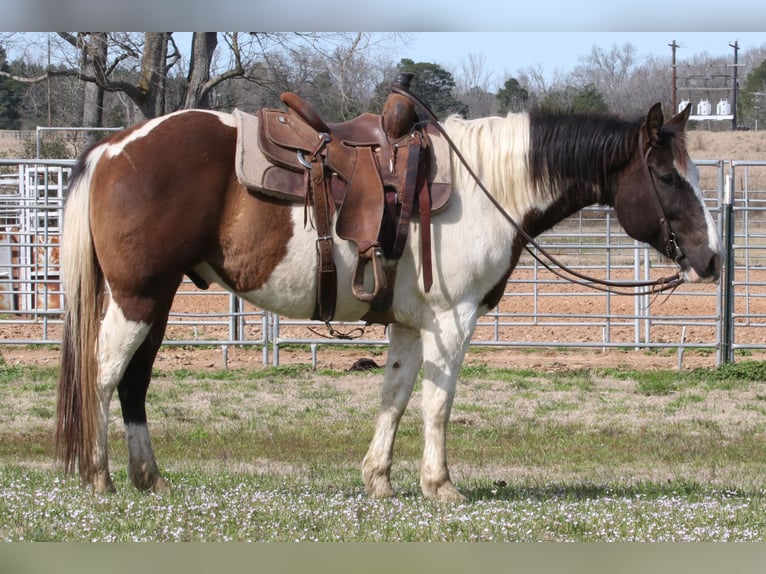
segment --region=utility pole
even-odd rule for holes
[[[672,66],[671,64],[672,72],[672,114],[675,114],[677,110],[677,82],[676,55],[676,49],[680,47],[674,40],[669,45],[672,49]]]
[[[738,82],[737,78],[738,68],[738,52],[739,48],[738,41],[735,41],[734,44],[729,44],[734,50],[733,84],[732,122],[732,130],[737,130],[737,100]]]

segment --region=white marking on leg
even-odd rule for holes
[[[390,480],[390,473],[393,457],[394,440],[401,417],[407,406],[422,362],[422,344],[419,331],[394,324],[391,328],[390,342],[384,382],[381,394],[381,403],[374,435],[363,463],[363,476],[368,494],[375,499],[394,495]]]
[[[129,452],[129,473],[132,483],[141,489],[165,490],[166,486],[164,481],[160,476],[146,423],[127,423],[126,428],[126,435]]]
[[[477,319],[477,306],[473,303],[465,302],[457,305],[454,309],[437,315],[432,321],[430,326],[422,331],[424,356],[422,409],[424,425],[424,447],[421,471],[421,489],[427,497],[448,501],[461,501],[465,499],[454,486],[451,481],[447,465],[446,444],[447,427],[451,412],[459,370],[464,358]]]
[[[98,476],[97,481],[110,483],[108,464],[108,438],[109,406],[113,393],[133,355],[149,333],[150,325],[142,322],[128,321],[119,306],[111,299],[100,329],[97,353],[99,365],[99,409],[98,436],[93,454]]]
[[[144,340],[150,331],[151,325],[144,322],[137,322],[128,320],[118,305],[111,299],[100,329],[98,348],[100,386],[111,393],[121,378],[132,356]]]

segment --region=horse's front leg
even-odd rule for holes
[[[380,498],[393,496],[394,492],[390,480],[390,473],[393,457],[394,439],[401,417],[407,406],[422,362],[422,343],[419,330],[393,324],[390,328],[390,342],[381,397],[380,409],[376,422],[375,433],[363,462],[363,477],[369,497]]]
[[[442,501],[460,502],[466,500],[452,483],[447,466],[446,447],[446,436],[458,375],[474,329],[477,315],[476,306],[467,303],[435,316],[430,326],[422,331],[424,360],[422,407],[424,426],[424,449],[421,470],[421,488],[425,496]]]

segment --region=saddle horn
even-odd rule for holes
[[[399,139],[411,132],[418,120],[414,102],[409,98],[393,91],[386,99],[381,115],[382,127],[389,138],[394,140]],[[407,91],[409,91],[411,81],[414,75],[411,73],[401,73],[392,85]]]

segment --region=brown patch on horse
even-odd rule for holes
[[[520,224],[525,233],[534,238],[549,229],[557,222],[576,211],[580,196],[587,196],[592,190],[587,186],[573,186],[568,194],[563,194],[544,211],[534,209],[526,213]],[[508,280],[519,261],[521,253],[528,242],[521,233],[516,233],[512,243],[511,258],[508,268],[499,280],[483,297],[480,304],[488,309],[492,309],[497,306],[504,295]]]
[[[229,201],[221,217],[221,228],[219,238],[220,249],[207,260],[227,284],[239,292],[253,291],[263,286],[269,279],[277,266],[286,256],[288,243],[293,234],[292,203],[259,193],[250,191],[234,182]]]
[[[96,250],[114,293],[143,293],[146,299],[171,298],[184,273],[207,261],[232,289],[243,292],[256,289],[266,282],[285,255],[292,228],[289,204],[249,192],[236,181],[233,159],[236,141],[236,130],[220,121],[216,115],[202,112],[189,112],[167,118],[152,129],[150,134],[128,141],[123,152],[113,156],[104,154],[93,176],[93,192],[90,211]],[[122,309],[129,320],[149,320],[146,308],[127,302],[129,306]],[[128,133],[108,141],[110,146],[129,137]],[[177,208],[189,205],[188,211]],[[140,172],[135,166],[144,166]]]

